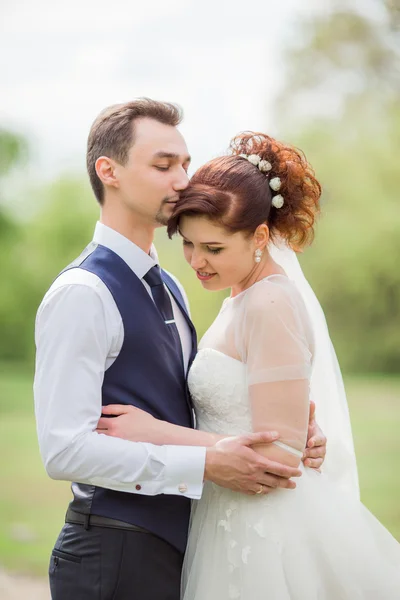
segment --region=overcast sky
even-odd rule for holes
[[[280,53],[296,21],[315,6],[315,0],[249,0],[167,0],[136,1],[70,0],[61,3],[56,0],[0,0],[0,125],[27,133],[32,143],[36,172],[51,177],[60,171],[83,168],[87,133],[97,113],[107,105],[141,96],[177,102],[184,107],[185,121],[181,128],[193,157],[193,167],[223,151],[234,134],[243,129],[256,129],[274,133],[271,105],[280,81],[281,66]]]

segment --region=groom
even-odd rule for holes
[[[300,471],[268,461],[250,448],[255,443],[271,443],[276,437],[273,433],[251,434],[208,447],[155,446],[97,434],[95,430],[103,405],[124,404],[142,408],[157,418],[190,428],[195,425],[185,377],[196,352],[196,334],[190,319],[184,291],[176,279],[159,268],[157,255],[152,243],[155,228],[166,224],[181,190],[187,186],[190,159],[184,139],[176,128],[182,118],[176,106],[143,98],[104,110],[93,124],[88,138],[87,164],[90,180],[102,212],[91,245],[56,278],[39,307],[36,322],[37,357],[34,390],[39,444],[46,470],[52,478],[72,481],[73,498],[67,512],[66,521],[53,550],[49,568],[52,597],[56,600],[136,600],[179,600],[180,575],[188,528],[190,500],[200,498],[204,479],[243,493],[268,492],[272,487],[295,487],[290,478],[298,475]],[[310,423],[308,465],[320,467],[325,453],[325,440],[312,416]]]

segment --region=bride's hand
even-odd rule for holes
[[[110,436],[117,437],[132,441],[150,442],[154,444],[163,443],[158,441],[159,431],[161,422],[145,411],[133,406],[121,405],[110,405],[102,407],[102,414],[108,416],[100,418],[97,425],[96,432]]]
[[[327,440],[315,419],[315,403],[310,401],[310,410],[308,431],[307,446],[303,455],[303,461],[305,466],[320,470],[325,458]]]

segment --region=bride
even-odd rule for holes
[[[276,489],[265,495],[262,485],[254,496],[239,494],[206,481],[201,499],[193,503],[190,534],[183,568],[182,600],[395,600],[400,598],[400,545],[359,501],[356,465],[348,412],[340,373],[320,305],[300,270],[295,254],[312,241],[314,221],[318,212],[321,188],[303,154],[263,134],[244,133],[231,140],[231,154],[212,160],[198,170],[178,201],[168,227],[169,235],[181,234],[185,256],[205,289],[212,291],[231,288],[230,297],[225,300],[216,319],[202,339],[188,378],[199,429],[219,435],[223,445],[225,436],[275,429],[281,434],[278,442],[257,448],[266,457],[303,470],[295,490]],[[156,443],[188,444],[180,428],[166,424],[137,409],[128,409],[133,415],[119,431],[121,436]],[[328,454],[321,473],[303,466],[301,462],[306,443],[310,400],[317,402],[318,418],[328,438]],[[107,407],[103,412],[110,414],[126,413],[126,407]]]

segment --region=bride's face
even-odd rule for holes
[[[240,232],[230,234],[222,227],[205,217],[189,216],[182,216],[179,225],[179,231],[182,236],[185,259],[195,271],[204,288],[211,291],[215,291],[238,286],[250,277],[255,268],[254,256],[255,246],[253,236],[249,237]]]

